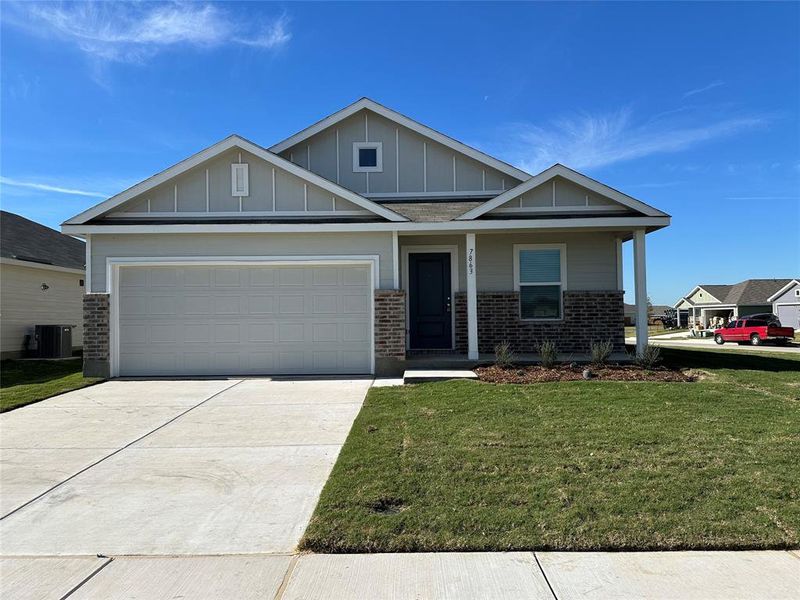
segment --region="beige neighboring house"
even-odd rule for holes
[[[384,374],[401,372],[410,363],[419,364],[433,354],[466,364],[491,356],[496,345],[507,340],[518,354],[533,353],[542,340],[553,340],[564,354],[588,353],[591,341],[612,340],[618,352],[624,349],[622,270],[622,243],[633,240],[637,307],[641,316],[637,342],[642,349],[646,343],[645,234],[669,226],[669,214],[560,164],[533,176],[365,97],[267,149],[234,134],[63,223],[62,232],[85,238],[88,250],[84,369],[87,374],[118,376],[265,374]]]
[[[2,358],[21,357],[26,347],[26,336],[30,336],[29,349],[34,348],[33,334],[35,325],[44,324],[73,325],[72,344],[75,350],[82,348],[83,325],[82,306],[84,287],[85,242],[12,213],[0,210],[0,337]]]

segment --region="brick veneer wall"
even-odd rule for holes
[[[477,294],[479,353],[492,353],[496,344],[507,340],[516,353],[534,353],[539,342],[552,339],[560,352],[588,353],[591,341],[612,340],[615,351],[624,352],[623,291],[565,291],[563,300],[564,316],[562,321],[544,322],[521,321],[519,317],[519,292],[484,292]],[[463,353],[467,352],[467,332],[466,293],[457,293],[455,299],[456,321],[456,351]]]
[[[401,290],[375,290],[374,306],[375,332],[375,358],[405,359],[406,326],[405,309],[405,292]]]
[[[84,330],[83,335],[83,370],[85,376],[100,377],[108,377],[110,373],[109,334],[109,323],[110,317],[109,294],[84,294],[83,301]]]

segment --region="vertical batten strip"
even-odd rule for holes
[[[205,188],[206,196],[206,212],[210,214],[210,178],[209,169],[205,169],[205,182],[206,190]]]
[[[368,112],[365,111],[364,115],[365,117],[365,142],[369,142],[369,135],[368,116]],[[365,174],[365,186],[367,195],[370,191],[370,174],[368,170]]]
[[[396,192],[399,193],[399,177],[400,173],[399,168],[399,128],[396,128],[395,134],[396,166]]]
[[[482,191],[485,191],[486,189],[486,179],[485,174],[486,176],[485,169],[483,169],[482,172]]]
[[[178,187],[177,183],[175,184],[174,185],[174,212],[177,213],[178,211]]]
[[[333,196],[332,197],[332,209],[335,213],[336,209],[336,199],[335,195]]]
[[[336,183],[339,184],[340,180],[340,159],[339,136],[339,131],[337,128],[335,132],[336,144]]]
[[[307,145],[307,163],[306,167],[310,172],[311,168],[311,158],[310,145],[311,144]]]
[[[304,211],[308,213],[308,185],[304,183]]]
[[[423,191],[427,193],[427,143],[423,141]]]
[[[457,188],[456,164],[456,156],[454,153],[452,161],[453,169],[452,167],[453,173],[453,191],[455,192]]]
[[[277,204],[276,201],[276,175],[275,168],[272,168],[272,212],[275,212]]]
[[[552,206],[555,207],[556,205],[556,183],[555,179],[553,179],[552,184]]]

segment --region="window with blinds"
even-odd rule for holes
[[[562,318],[562,293],[564,284],[565,262],[565,249],[560,247],[543,247],[515,246],[515,288],[519,291],[520,301],[520,317],[525,320],[556,320]]]

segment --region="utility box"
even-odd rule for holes
[[[72,356],[72,325],[35,325],[35,338],[37,346],[37,356],[40,358],[68,358]]]

